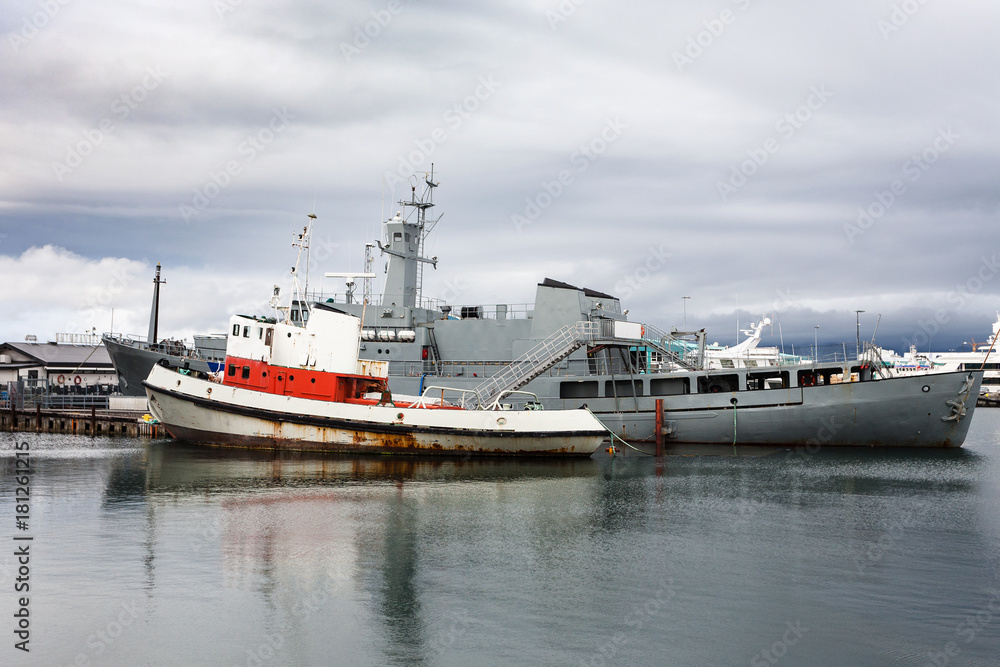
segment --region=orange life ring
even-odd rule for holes
[[[61,385],[65,383],[65,378],[63,375],[59,375],[57,379],[57,383]]]
[[[80,385],[82,381],[82,378],[79,376],[75,376],[74,379],[74,384],[76,385]]]

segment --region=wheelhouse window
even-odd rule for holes
[[[228,376],[235,376],[236,374],[236,368],[235,364],[229,364],[228,367]]]
[[[250,375],[250,367],[248,366],[243,366],[242,369],[242,378],[245,379],[249,379]]]

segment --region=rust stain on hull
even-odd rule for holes
[[[212,433],[175,426],[167,426],[168,432],[178,440],[209,446],[282,451],[293,451],[327,453],[360,453],[369,454],[465,456],[508,457],[588,457],[593,453],[588,451],[577,451],[575,447],[565,446],[548,449],[511,449],[462,446],[447,449],[440,443],[422,444],[410,433],[387,434],[358,431],[352,433],[350,443],[322,440],[317,441],[288,438],[277,433],[273,436]]]

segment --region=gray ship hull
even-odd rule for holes
[[[663,444],[743,445],[789,447],[960,447],[966,438],[982,379],[982,373],[957,372],[911,377],[772,389],[652,396],[647,393],[655,381],[706,376],[697,372],[648,375],[637,380],[647,395],[623,397],[559,398],[564,383],[579,382],[579,377],[541,377],[531,382],[525,390],[536,393],[546,409],[589,408],[610,430],[632,444],[644,443],[648,452],[656,439],[656,400],[663,400]],[[479,381],[462,378],[434,378],[434,383],[470,389]],[[396,378],[395,390],[417,393],[420,378]],[[611,377],[587,377],[603,386]]]
[[[213,372],[219,368],[217,363],[214,368],[207,361],[180,354],[172,354],[167,351],[150,350],[145,344],[134,341],[130,344],[120,339],[105,335],[103,341],[118,375],[120,393],[129,396],[147,396],[142,383],[148,376],[154,365],[164,359],[170,366],[181,367],[187,366],[193,370],[205,372]]]

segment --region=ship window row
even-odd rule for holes
[[[567,380],[560,383],[560,399],[611,398],[625,398],[647,396],[668,396],[695,393],[729,393],[739,391],[761,391],[836,384],[844,381],[844,369],[836,367],[801,370],[797,372],[794,386],[789,371],[768,370],[750,371],[745,374],[733,373],[720,373],[697,376],[693,388],[691,379],[687,377],[671,377],[650,379],[647,384],[641,379],[625,380]],[[851,369],[851,381],[870,379],[870,369],[855,367]],[[984,383],[1000,384],[1000,378],[987,378]]]
[[[639,397],[645,395],[643,380],[608,380],[603,382],[603,397],[618,398]],[[560,386],[560,398],[597,398],[601,396],[602,383],[598,381],[584,381],[563,381]],[[649,395],[677,395],[690,393],[690,383],[688,378],[662,378],[650,380]]]
[[[968,370],[972,371],[983,370],[1000,370],[1000,363],[988,363],[984,364],[980,363],[966,363],[960,365],[959,370]]]
[[[236,377],[238,367],[234,364],[228,364],[227,375],[231,377]],[[242,366],[241,370],[241,379],[249,379],[250,375],[250,366]]]

